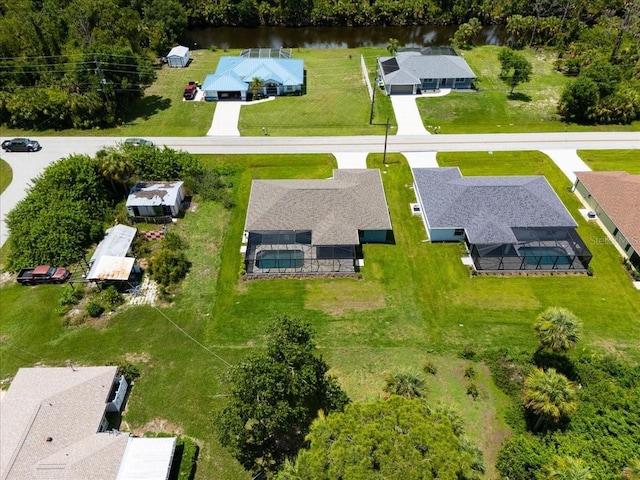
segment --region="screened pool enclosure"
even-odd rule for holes
[[[514,228],[512,231],[516,238],[517,243],[501,244],[467,244],[476,269],[480,271],[503,270],[535,270],[539,271],[552,270],[571,270],[578,271],[587,269],[592,257],[591,253],[574,229],[554,229]]]
[[[249,233],[245,258],[245,268],[247,273],[255,275],[266,274],[306,274],[355,273],[356,245],[311,245],[312,231],[254,231]]]

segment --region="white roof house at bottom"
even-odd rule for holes
[[[19,370],[6,394],[0,402],[0,480],[116,480],[124,458],[137,455],[139,464],[155,464],[132,471],[145,472],[145,476],[121,478],[125,479],[166,480],[173,452],[169,445],[170,437],[163,442],[137,443],[133,446],[127,433],[112,431],[100,431],[102,422],[117,371],[115,366],[54,368],[23,368]],[[130,448],[134,448],[133,452],[126,453]],[[156,439],[135,439],[143,441]]]
[[[176,442],[176,437],[160,438],[136,438],[130,437],[126,449],[116,480],[165,480],[170,468]]]

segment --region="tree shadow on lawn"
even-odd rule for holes
[[[525,102],[531,102],[532,98],[528,95],[524,93],[519,92],[515,92],[508,95],[508,99],[511,100]]]
[[[165,110],[171,107],[172,100],[158,95],[151,95],[143,97],[136,102],[132,109],[127,111],[125,118],[126,123],[130,123],[139,118],[147,120],[152,116],[163,110]]]

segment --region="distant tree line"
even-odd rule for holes
[[[552,23],[556,29],[562,25],[575,20],[591,24],[603,15],[618,16],[623,14],[627,0],[606,0],[594,2],[590,0],[535,0],[531,1],[491,0],[278,0],[183,0],[190,26],[247,26],[270,25],[293,26],[331,26],[340,25],[357,26],[380,25],[408,25],[437,24],[442,25],[461,24],[475,17],[483,24],[505,23],[511,17],[517,15],[534,19],[531,28],[537,31],[551,28],[544,19],[553,17]]]
[[[158,54],[163,54],[186,32],[187,18],[184,7],[176,0],[136,0],[132,2],[121,0],[12,0],[0,2],[0,122],[12,127],[34,129],[90,128],[112,126],[131,109],[132,104],[154,79],[151,59]]]

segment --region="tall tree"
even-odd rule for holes
[[[231,370],[229,375],[232,386],[230,402],[217,417],[216,427],[220,441],[246,469],[276,472],[287,458],[292,458],[304,444],[312,422],[320,412],[329,413],[342,410],[348,402],[346,394],[342,391],[335,378],[327,375],[328,365],[316,356],[311,327],[308,323],[284,316],[276,318],[269,328],[266,352],[250,357]]]
[[[539,368],[535,368],[526,378],[524,384],[524,400],[525,406],[533,411],[538,417],[533,431],[538,431],[543,424],[548,421],[558,422],[561,418],[566,417],[574,413],[577,409],[576,395],[574,386],[564,375],[557,373],[555,369],[551,368],[545,371]]]
[[[125,194],[128,192],[127,183],[134,169],[131,159],[119,148],[110,146],[102,149],[96,153],[95,160],[102,176],[110,182],[113,190],[113,194],[118,194],[115,183],[122,185]]]
[[[351,404],[342,412],[319,417],[314,423],[308,436],[310,443],[309,449],[300,451],[296,461],[287,463],[277,478],[283,480],[375,479],[390,478],[419,480],[435,478],[465,480],[479,479],[484,467],[481,451],[474,444],[456,434],[448,418],[432,411],[421,400],[392,396],[388,399],[364,404]]]
[[[499,54],[499,59],[501,66],[501,70],[499,76],[500,80],[507,84],[510,88],[510,95],[512,95],[514,90],[519,84],[529,82],[532,71],[532,65],[522,54],[511,49],[502,49]]]
[[[395,56],[398,51],[400,47],[400,44],[398,40],[394,38],[389,38],[387,47],[387,51],[393,56]]]
[[[582,324],[578,318],[571,312],[565,308],[557,307],[550,307],[543,312],[538,316],[534,326],[535,331],[540,343],[540,349],[544,349],[549,350],[555,353],[565,353],[570,349],[575,347],[580,337],[582,328]]]
[[[571,457],[565,457],[555,456],[552,463],[544,467],[538,476],[538,480],[589,480],[593,479],[590,468],[582,460]]]

